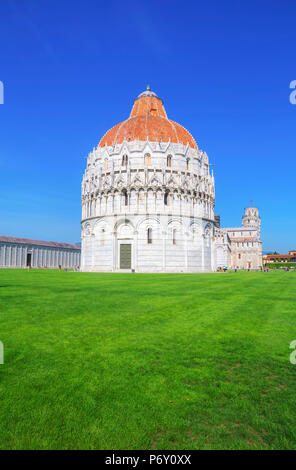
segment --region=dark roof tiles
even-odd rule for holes
[[[50,241],[46,241],[31,239],[15,237],[8,236],[4,236],[0,235],[0,243],[2,242],[16,244],[23,244],[39,246],[46,246],[56,248],[62,248],[79,250],[81,249],[79,245],[67,243],[58,242]]]

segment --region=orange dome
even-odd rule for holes
[[[101,140],[99,144],[100,147],[109,146],[122,143],[124,140],[129,141],[139,140],[142,141],[157,141],[179,143],[184,145],[188,145],[193,148],[198,148],[194,139],[188,131],[178,123],[168,119],[161,99],[153,92],[148,89],[145,92],[141,93],[135,101],[129,118],[110,129]]]

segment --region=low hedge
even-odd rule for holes
[[[263,266],[270,268],[285,267],[296,267],[296,263],[292,263],[287,262],[283,263],[267,263]]]

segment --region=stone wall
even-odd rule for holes
[[[39,267],[56,268],[60,265],[64,268],[68,268],[80,266],[80,250],[75,250],[32,245],[4,243],[0,241],[0,268],[10,267],[11,268],[23,268],[28,266],[28,259],[27,255],[30,254],[30,263],[32,267]]]
[[[208,158],[205,153],[185,145],[157,142],[141,142],[133,141],[110,147],[98,148],[89,154],[87,168],[82,181],[82,269],[86,271],[116,271],[121,269],[120,258],[121,244],[131,244],[131,268],[138,272],[190,272],[211,271],[214,267],[213,242],[214,238],[214,204],[215,200],[214,177],[210,175]],[[152,235],[148,242],[148,230]]]
[[[213,223],[209,221],[187,217],[175,217],[163,215],[146,215],[142,216],[138,215],[131,217],[127,215],[123,218],[112,216],[91,219],[82,224],[82,271],[107,271],[112,272],[120,270],[120,244],[131,244],[131,268],[138,272],[211,272],[214,268],[214,260],[213,255],[214,239],[213,235],[214,231]]]

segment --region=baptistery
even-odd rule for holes
[[[142,272],[209,272],[217,269],[214,206],[215,200],[214,177],[209,168],[208,154],[200,150],[193,136],[181,125],[168,118],[162,100],[148,88],[134,100],[129,117],[112,128],[103,136],[98,145],[88,156],[87,165],[82,182],[82,237],[81,270],[86,271],[123,272],[127,271]],[[219,242],[226,255],[228,249],[222,241],[219,233]]]

